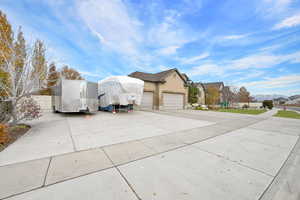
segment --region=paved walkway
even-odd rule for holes
[[[164,117],[169,115],[202,121],[205,116],[207,121],[214,121],[215,123],[207,126],[193,128],[165,134],[87,150],[68,153],[20,163],[11,164],[0,167],[0,198],[20,200],[59,199],[149,199],[175,200],[190,199],[265,199],[299,199],[300,184],[296,177],[300,177],[300,145],[299,141],[300,129],[300,124],[298,120],[268,117],[264,118],[259,117],[234,115],[184,111],[175,113],[162,113]]]
[[[258,117],[265,118],[269,118],[276,114],[277,113],[279,109],[275,108],[271,109],[273,110],[268,110],[268,111],[259,115],[258,116]]]

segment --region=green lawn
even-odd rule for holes
[[[264,109],[258,109],[260,110],[256,109],[219,109],[216,111],[223,112],[239,113],[242,114],[249,114],[256,115],[266,112],[266,110]]]
[[[273,116],[279,117],[292,118],[296,119],[300,119],[300,114],[294,111],[287,111],[281,110],[277,112],[278,113]]]

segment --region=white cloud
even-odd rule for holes
[[[300,74],[296,74],[294,75],[288,75],[272,78],[265,78],[264,80],[260,81],[256,81],[244,83],[242,84],[246,86],[247,87],[257,87],[259,86],[261,88],[279,88],[288,87],[292,85],[299,84],[300,84]]]
[[[238,83],[242,81],[255,78],[260,77],[266,73],[267,72],[256,70],[252,70],[254,71],[248,71],[240,74],[243,74],[239,76],[241,78],[238,78],[232,81],[234,83]]]
[[[159,65],[158,67],[160,71],[163,71],[171,69],[170,67],[162,65]]]
[[[224,74],[224,69],[223,69],[219,66],[214,64],[208,63],[206,64],[194,67],[190,70],[187,72],[188,76],[192,76],[190,77],[197,76],[208,75],[215,76],[213,75],[220,76]]]
[[[231,61],[230,66],[231,69],[241,69],[258,68],[268,68],[280,63],[280,57],[272,55],[266,55],[268,54],[263,55],[259,54],[257,55],[253,55],[246,57],[245,57]]]
[[[84,1],[80,1],[77,5],[79,14],[82,19],[89,28],[91,32],[97,36],[104,46],[106,46],[115,51],[120,52],[127,55],[134,55],[138,54],[138,44],[143,40],[138,30],[141,23],[137,23],[137,20],[129,16],[128,12],[125,6],[122,1],[114,0],[88,0]]]
[[[230,61],[228,64],[228,68],[237,70],[240,69],[260,68],[269,68],[284,62],[297,63],[300,61],[299,56],[300,56],[300,52],[295,52],[295,53],[283,55],[262,54],[258,54],[252,55],[238,59]]]
[[[231,35],[225,36],[221,39],[228,40],[232,40],[241,39],[246,37],[250,34],[243,34],[241,35]]]
[[[164,48],[162,48],[157,51],[159,53],[157,54],[166,55],[171,55],[176,53],[176,52],[178,48],[179,50],[180,46],[174,45],[173,46],[169,46]]]
[[[100,75],[100,74],[87,71],[80,71],[79,69],[79,73],[85,76],[94,77],[98,78],[103,76],[104,75]]]
[[[297,96],[300,92],[300,89],[287,89],[289,90],[285,89],[284,89],[282,93],[286,93],[290,95],[297,94]]]
[[[282,48],[285,44],[281,44],[283,43],[279,44],[276,44],[263,47],[259,49],[260,51],[269,52]]]
[[[239,82],[239,81],[262,76],[264,72],[256,69],[270,68],[282,63],[286,62],[293,63],[300,63],[300,51],[294,53],[282,55],[263,54],[259,54],[251,55],[237,59],[224,61],[221,63],[211,61],[211,60],[202,65],[194,66],[187,72],[191,77],[196,76],[201,76],[205,75],[226,77],[230,76],[234,76],[241,77],[240,79],[237,79],[233,82]]]
[[[295,15],[294,15],[283,20],[279,23],[274,26],[273,29],[277,30],[280,29],[284,28],[288,28],[300,25],[300,13],[299,13]]]
[[[258,6],[257,10],[261,13],[263,17],[272,18],[280,16],[286,14],[291,8],[291,6],[294,0],[259,0],[258,2]]]
[[[206,58],[210,56],[211,55],[207,52],[206,52],[204,53],[203,53],[198,56],[196,56],[188,58],[180,58],[182,64],[193,64],[198,61]]]
[[[186,30],[182,28],[181,24],[179,24],[178,20],[177,20],[180,15],[177,11],[173,11],[162,20],[162,22],[157,24],[150,28],[148,32],[148,41],[150,41],[151,45],[161,46],[163,48],[167,48],[171,46],[180,48],[181,47],[185,44],[194,40]]]
[[[289,63],[297,64],[295,63],[300,63],[300,51],[293,53],[285,55],[284,57],[283,55],[284,59],[284,60],[289,61],[291,62]]]

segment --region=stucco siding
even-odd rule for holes
[[[155,91],[156,87],[155,89],[156,85],[156,84],[152,82],[144,82],[144,91],[153,91],[151,92]]]

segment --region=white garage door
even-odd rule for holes
[[[184,100],[184,95],[182,94],[175,94],[167,93],[163,93],[163,97],[164,109],[183,109],[184,103],[183,104]]]
[[[153,109],[153,92],[145,92],[144,91],[142,100],[141,104],[141,108],[144,109]]]

